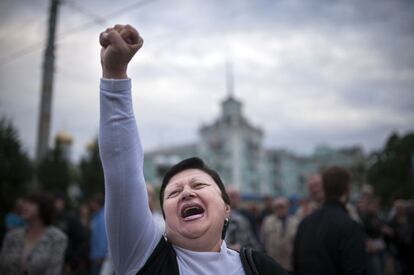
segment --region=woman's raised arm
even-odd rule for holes
[[[131,82],[127,75],[127,65],[143,43],[142,39],[134,28],[128,25],[117,25],[100,34],[102,73],[102,78],[100,86],[100,119],[99,142],[100,153],[103,165],[105,178],[105,217],[110,251],[117,274],[135,274],[144,264],[156,246],[161,237],[161,233],[154,224],[149,207],[143,169],[143,151],[133,111],[131,96]]]

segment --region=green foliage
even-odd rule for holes
[[[368,175],[369,182],[374,186],[376,192],[388,206],[394,198],[412,198],[414,195],[414,133],[410,133],[400,138],[397,134],[392,134],[389,138],[383,150],[375,153],[371,157],[371,167],[369,168]]]
[[[54,148],[50,150],[44,159],[39,163],[37,173],[38,179],[40,186],[43,190],[51,191],[52,192],[57,191],[61,191],[66,192],[67,188],[71,184],[73,180],[73,176],[71,172],[70,162],[65,155],[64,149],[64,145],[57,141]]]
[[[104,194],[104,175],[101,160],[100,161],[98,142],[96,138],[93,143],[88,147],[86,156],[81,159],[79,167],[80,173],[79,178],[80,186],[82,190],[85,197],[89,198],[95,194]]]
[[[6,212],[10,211],[13,207],[14,202],[17,197],[24,195],[27,184],[31,178],[33,169],[30,161],[27,155],[23,150],[18,134],[12,123],[4,118],[0,118],[0,217],[3,217]]]

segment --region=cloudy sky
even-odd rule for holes
[[[264,143],[267,147],[286,148],[301,154],[310,153],[316,145],[345,146],[361,145],[368,152],[381,147],[392,131],[403,134],[414,130],[414,2],[409,0],[354,0],[344,1],[322,0],[227,0],[137,0],[114,1],[104,0],[64,0],[59,14],[55,84],[53,103],[52,137],[61,130],[74,136],[74,159],[84,154],[86,144],[97,135],[98,127],[98,88],[100,73],[98,35],[105,27],[120,23],[128,23],[137,27],[146,42],[130,66],[129,74],[133,81],[135,110],[146,150],[197,141],[197,128],[212,121],[220,114],[220,102],[226,97],[225,68],[226,59],[232,60],[234,70],[235,94],[244,104],[244,113],[253,124],[263,129],[265,133]],[[10,118],[16,127],[27,151],[33,156],[35,150],[40,93],[41,65],[46,33],[49,0],[1,0],[0,5],[0,115]]]

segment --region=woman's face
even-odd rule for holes
[[[27,221],[32,220],[38,217],[39,215],[38,209],[38,205],[35,203],[29,200],[24,200],[22,206],[22,218],[26,220]]]
[[[221,237],[224,221],[230,214],[230,206],[223,201],[221,191],[212,178],[206,173],[197,169],[189,169],[181,172],[172,177],[165,189],[164,196],[164,209],[166,220],[166,231],[169,241],[174,244],[184,248],[196,251],[212,251],[220,248],[221,241]]]

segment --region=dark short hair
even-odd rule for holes
[[[38,209],[39,216],[44,225],[51,225],[53,221],[55,213],[54,198],[51,194],[44,192],[38,192],[27,195],[24,199],[26,200],[37,205]]]
[[[209,167],[199,158],[195,157],[191,157],[183,160],[173,166],[168,170],[164,176],[160,190],[159,196],[161,209],[165,218],[165,214],[163,208],[164,197],[164,193],[165,189],[172,177],[181,172],[186,170],[193,169],[197,169],[202,171],[209,175],[214,181],[218,186],[221,191],[222,197],[226,204],[230,205],[230,199],[227,193],[224,185],[220,177],[217,172]]]
[[[337,200],[347,192],[348,192],[351,181],[351,176],[350,172],[346,169],[338,166],[331,166],[326,169],[322,174],[323,187],[325,195],[325,200]]]

